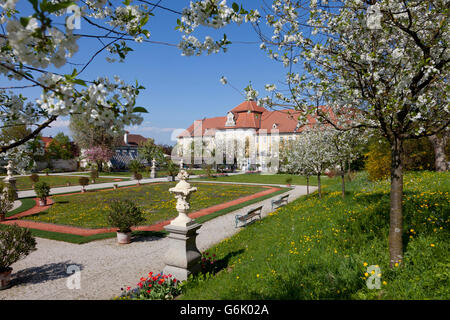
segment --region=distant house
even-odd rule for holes
[[[124,169],[128,167],[128,163],[133,159],[136,159],[138,156],[138,150],[139,144],[146,142],[148,138],[146,138],[141,135],[135,134],[130,134],[127,130],[124,135],[123,139],[119,145],[115,147],[115,153],[108,164],[111,167],[115,169]]]
[[[43,141],[44,145],[44,146],[45,151],[53,140],[53,138],[51,136],[47,137],[43,137],[42,135],[41,140]]]

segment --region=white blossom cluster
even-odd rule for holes
[[[204,0],[200,1],[191,1],[189,8],[185,8],[182,12],[182,16],[178,23],[178,30],[188,36],[183,36],[181,41],[178,46],[182,51],[182,55],[190,56],[191,55],[199,55],[206,50],[207,54],[220,52],[220,49],[226,50],[225,46],[229,43],[225,38],[219,41],[215,41],[209,36],[205,37],[205,41],[202,42],[192,35],[196,28],[203,26],[217,29],[222,28],[231,23],[240,24],[244,22],[256,22],[260,17],[258,10],[252,10],[249,12],[239,7],[233,3],[233,7],[229,7],[225,0]]]
[[[143,86],[126,84],[117,77],[113,80],[101,76],[94,80],[83,80],[75,68],[71,74],[52,73],[49,69],[65,67],[79,49],[79,41],[84,35],[76,32],[67,26],[62,27],[57,18],[65,14],[70,3],[66,1],[56,0],[39,3],[37,7],[33,7],[34,14],[24,14],[17,9],[17,1],[0,0],[0,19],[4,32],[0,37],[0,75],[5,79],[22,82],[18,85],[14,83],[0,90],[0,128],[18,125],[26,125],[35,131],[49,125],[59,117],[77,114],[89,114],[91,122],[102,125],[111,130],[118,130],[125,125],[139,125],[142,121],[141,112],[145,112],[144,108],[135,108],[136,98]],[[104,37],[104,29],[110,27],[110,35],[120,37],[128,35],[138,42],[151,34],[144,28],[150,15],[148,5],[131,5],[127,2],[114,3],[103,0],[79,3],[81,18],[89,18],[93,27],[98,25],[100,32],[98,38]],[[26,149],[26,144],[12,148],[14,142],[0,141],[0,152],[2,157],[14,155],[18,158],[22,157],[21,147]],[[40,87],[42,92],[39,98],[34,101],[26,98],[26,93],[23,89],[28,87]],[[114,53],[122,57],[131,49],[122,41]]]
[[[448,101],[449,53],[447,45],[449,38],[447,7],[448,1],[434,0],[422,2],[416,1],[379,0],[373,7],[360,0],[334,1],[327,2],[306,0],[302,1],[276,0],[272,4],[272,11],[265,16],[266,23],[272,28],[271,34],[262,36],[261,49],[266,51],[270,58],[281,62],[288,69],[285,86],[275,93],[270,83],[265,88],[272,94],[259,100],[270,105],[277,102],[291,105],[308,113],[316,112],[318,104],[332,106],[337,116],[343,110],[360,110],[354,113],[357,125],[395,132],[406,131],[410,136],[441,128],[449,122]],[[335,124],[345,127],[347,116],[341,122],[338,116]],[[401,121],[395,116],[401,114]]]

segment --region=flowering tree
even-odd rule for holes
[[[321,176],[325,170],[329,168],[333,162],[334,153],[331,144],[331,142],[334,137],[334,131],[324,126],[317,126],[319,127],[306,128],[298,138],[290,142],[286,152],[287,160],[284,167],[286,171],[295,172],[308,176],[312,175],[316,175],[318,180],[318,194],[320,199],[322,194],[321,189]]]
[[[88,161],[95,162],[97,165],[98,171],[102,172],[103,164],[104,162],[108,162],[114,154],[115,153],[108,148],[109,147],[103,146],[96,146],[89,149],[87,149],[84,153],[84,155]]]
[[[355,128],[369,128],[379,131],[391,144],[391,192],[389,245],[391,266],[403,260],[402,233],[403,164],[402,159],[404,141],[442,132],[449,125],[448,92],[449,61],[448,44],[448,3],[442,0],[414,1],[383,0],[311,1],[289,1],[275,0],[267,10],[264,21],[255,22],[255,27],[262,40],[261,48],[266,51],[272,59],[279,61],[287,67],[284,90],[277,90],[273,84],[267,87],[273,92],[259,101],[272,105],[276,103],[305,111],[304,116],[315,113],[325,122],[341,130],[349,130]],[[328,105],[333,110],[334,118],[319,108],[320,105]],[[354,116],[351,122],[341,121],[343,113]],[[272,33],[267,35],[262,22],[266,22],[271,27]]]
[[[367,137],[362,130],[357,130],[357,129],[345,131],[336,130],[334,129],[330,134],[330,142],[329,140],[332,155],[333,163],[337,165],[342,182],[342,197],[345,197],[345,168],[347,165],[350,169],[350,163],[358,158],[361,153],[361,148],[363,144],[367,143]]]

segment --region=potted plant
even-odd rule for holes
[[[175,177],[178,173],[178,168],[172,160],[168,160],[167,165],[168,177],[168,181],[175,181]]]
[[[5,225],[0,231],[0,291],[11,287],[10,277],[12,270],[11,265],[23,258],[36,249],[36,242],[29,229],[19,227],[16,225]]]
[[[138,225],[145,221],[142,210],[131,200],[115,200],[111,202],[109,210],[107,214],[107,218],[108,224],[112,227],[118,228],[117,233],[117,240],[119,244],[127,244],[131,242],[131,227]]]
[[[35,173],[34,173],[30,175],[29,178],[32,182],[32,189],[34,189],[35,182],[36,184],[39,180],[39,175]]]
[[[292,177],[287,177],[285,181],[286,181],[287,186],[291,186],[292,180],[293,180]]]
[[[99,176],[99,174],[97,170],[96,169],[92,169],[90,173],[90,176],[92,180],[92,183],[95,183],[95,181]]]
[[[70,186],[71,184],[71,183],[68,179],[66,182],[66,186]]]
[[[1,221],[5,220],[6,214],[7,212],[13,208],[14,199],[14,195],[9,188],[7,188],[4,184],[0,182],[0,221]]]
[[[89,178],[87,177],[80,177],[79,179],[79,183],[82,187],[81,193],[82,191],[82,193],[86,192],[85,185],[86,187],[89,183]]]
[[[36,183],[34,188],[36,195],[39,199],[39,205],[41,206],[45,206],[46,204],[47,197],[49,196],[50,192],[50,187],[46,182],[42,181]]]
[[[118,187],[118,184],[113,184],[113,188],[115,191]]]
[[[49,168],[45,168],[43,171],[47,177],[49,175],[50,169]]]
[[[137,181],[137,185],[140,185],[140,181],[142,178],[142,174],[138,173],[135,174],[135,178]]]

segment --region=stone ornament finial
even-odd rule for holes
[[[10,160],[8,161],[8,165],[4,167],[7,169],[7,176],[8,178],[12,178],[13,174],[14,164],[13,166],[13,162],[14,161]]]
[[[175,187],[169,189],[169,192],[174,194],[177,201],[176,208],[179,214],[178,217],[171,222],[171,225],[173,225],[185,227],[189,225],[194,223],[192,219],[187,216],[187,213],[190,207],[189,200],[191,193],[196,192],[197,188],[190,185],[186,180],[188,179],[189,175],[185,170],[180,170],[177,176],[180,180]]]

